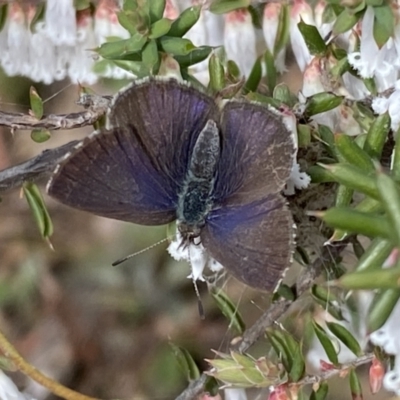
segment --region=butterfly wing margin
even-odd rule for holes
[[[290,175],[295,155],[294,139],[292,134],[286,127],[277,111],[260,104],[236,101],[229,101],[223,108],[221,117],[222,145],[221,156],[216,176],[214,195],[216,202],[222,204],[226,201],[230,204],[241,204],[254,201],[264,197],[266,193],[276,193],[282,190]]]
[[[201,234],[202,243],[212,257],[220,263],[239,280],[254,288],[268,291],[273,290],[282,277],[285,270],[290,266],[294,247],[294,223],[290,212],[283,197],[279,194],[272,194],[259,201],[243,205],[225,207],[212,211]]]

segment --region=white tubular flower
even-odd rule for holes
[[[166,0],[166,2],[164,12],[164,18],[169,18],[167,19],[173,20],[177,19],[179,15],[179,10],[177,5],[175,1],[173,0]]]
[[[292,169],[291,174],[287,183],[284,189],[284,194],[289,196],[290,195],[294,195],[296,188],[301,190],[307,188],[311,182],[311,178],[305,172],[301,172],[299,164],[297,162],[297,157],[294,157]],[[296,152],[297,155],[298,145],[297,122],[295,115],[289,108],[281,108],[280,111],[285,125],[288,130],[292,133],[295,144]]]
[[[345,88],[352,98],[356,100],[360,100],[370,95],[369,91],[362,80],[347,72],[345,72],[342,77],[343,83]]]
[[[247,395],[245,389],[237,388],[225,388],[224,391],[224,396],[225,400],[247,400]]]
[[[78,12],[78,16],[77,27],[76,44],[71,50],[68,72],[72,83],[83,83],[91,85],[97,81],[97,76],[92,70],[94,64],[93,55],[90,50],[96,47],[95,35],[93,29],[93,21],[89,9]]]
[[[75,17],[76,11],[74,7],[73,0],[47,0],[45,15],[45,31],[54,44],[62,46],[71,46],[75,44],[76,40],[76,19]]]
[[[372,103],[372,108],[376,114],[382,114],[388,111],[391,119],[391,129],[396,133],[400,127],[400,81],[397,81],[396,85],[396,89],[387,99],[379,97],[375,98]]]
[[[269,3],[264,7],[263,26],[263,30],[264,38],[268,49],[273,55],[279,24],[279,16],[282,8],[281,4],[277,3]],[[278,72],[282,73],[286,71],[285,61],[286,49],[284,48],[276,55],[275,60],[275,66]]]
[[[122,39],[126,39],[130,36],[128,31],[119,24],[117,14],[118,9],[114,0],[100,0],[96,8],[96,11],[94,17],[94,28],[95,36],[98,46],[106,41],[108,37],[119,37]]]
[[[194,242],[186,245],[182,245],[182,236],[177,228],[175,239],[169,244],[168,251],[173,258],[178,261],[185,260],[191,264],[192,273],[187,277],[194,280],[199,280],[204,281],[203,272],[206,266],[212,271],[215,272],[220,271],[223,267],[222,265],[211,257],[201,243],[200,238],[196,238]]]
[[[373,33],[374,17],[374,7],[368,6],[362,21],[361,26],[360,51],[348,54],[348,61],[358,72],[362,78],[371,78],[380,73],[384,69],[386,70],[385,75],[392,75],[387,71],[391,69],[389,65],[387,64],[390,59],[394,59],[396,51],[392,41],[390,40],[380,49],[375,41]],[[382,79],[382,85],[384,82],[382,77]]]
[[[21,393],[11,379],[1,370],[0,371],[0,399],[3,400],[34,400],[33,398],[25,394]]]
[[[323,15],[327,5],[325,1],[323,0],[319,0],[314,9],[314,14],[315,24],[322,38],[325,38],[331,31],[334,24],[334,20],[328,23],[324,23],[323,20]]]
[[[309,97],[318,93],[326,91],[323,84],[321,79],[322,77],[322,70],[320,64],[320,58],[314,58],[308,65],[304,71],[302,93],[305,97]]]
[[[235,62],[238,66],[242,74],[247,77],[251,71],[257,58],[256,45],[256,36],[250,13],[245,9],[241,9],[225,14],[225,26],[224,43],[227,57]]]
[[[200,17],[196,24],[189,30],[185,36],[188,39],[196,46],[201,46],[203,45],[216,47],[223,45],[223,27],[224,25],[223,16],[216,15],[203,8],[201,11]],[[208,57],[207,59],[195,65],[190,68],[191,73],[201,82],[205,85],[207,85],[209,81],[208,62]],[[198,4],[199,0],[192,0],[191,5],[193,6]]]
[[[4,52],[2,53],[1,60],[2,65],[7,75],[13,76],[21,74],[22,75],[26,70],[26,66],[29,62],[30,33],[29,28],[25,22],[25,16],[22,8],[18,3],[14,2],[9,5],[9,9],[7,19],[7,25],[5,28],[6,35]]]
[[[311,25],[315,25],[313,16],[313,12],[309,4],[304,0],[295,0],[291,10],[290,25],[290,38],[292,49],[296,59],[296,61],[301,71],[304,71],[306,67],[309,63],[311,61],[312,57],[307,47],[303,37],[301,33],[298,28],[297,24],[302,20],[307,24]]]

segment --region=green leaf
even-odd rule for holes
[[[206,46],[202,46],[196,48],[189,53],[189,54],[181,56],[175,55],[174,58],[182,67],[188,67],[203,61],[204,60],[209,56],[212,50],[212,47]]]
[[[329,387],[327,382],[320,382],[319,387],[317,390],[314,389],[310,396],[310,400],[324,400],[327,398]]]
[[[322,92],[317,94],[316,94],[307,99],[305,111],[305,115],[309,117],[324,112],[331,110],[337,107],[341,104],[343,100],[343,96],[338,96],[332,93],[326,92]]]
[[[189,351],[170,342],[170,345],[174,354],[183,373],[188,381],[194,380],[200,378],[200,372],[196,364]]]
[[[271,52],[267,49],[264,55],[264,59],[266,67],[266,75],[267,83],[270,93],[272,93],[273,92],[276,85],[277,79],[277,71],[275,65],[275,59]]]
[[[292,95],[289,88],[287,84],[283,83],[279,83],[281,84],[276,85],[273,92],[273,98],[284,104],[289,105],[291,105]]]
[[[389,239],[392,237],[392,231],[388,219],[382,216],[359,212],[353,209],[343,208],[336,208],[334,207],[324,212],[313,213],[319,217],[330,226],[350,232],[355,233],[359,233],[371,237],[383,237]]]
[[[298,140],[298,146],[301,147],[306,147],[310,145],[311,141],[311,128],[309,125],[305,124],[298,124],[297,126]]]
[[[232,301],[225,293],[220,290],[216,291],[211,291],[211,294],[222,314],[228,319],[229,323],[229,328],[233,329],[240,334],[244,332],[245,328],[245,325],[236,305]]]
[[[7,20],[8,10],[8,3],[1,5],[0,6],[0,32],[2,31],[4,27]]]
[[[209,70],[209,74],[210,78],[209,87],[214,93],[216,93],[223,89],[225,85],[225,74],[224,67],[221,60],[215,52],[210,57],[208,66]]]
[[[397,304],[400,298],[400,289],[384,289],[377,292],[371,304],[367,314],[367,322],[368,332],[372,332],[377,330],[381,328],[385,323],[391,314],[394,308]]]
[[[183,56],[187,55],[192,52],[196,48],[190,40],[176,37],[161,37],[160,40],[160,44],[163,50],[167,53],[176,56]]]
[[[371,243],[358,262],[355,268],[357,272],[358,271],[380,269],[387,258],[390,254],[394,246],[392,242],[382,238],[375,238]]]
[[[90,8],[90,0],[74,0],[73,5],[74,3],[74,8],[77,12],[78,11],[84,10]]]
[[[246,97],[248,100],[257,102],[270,105],[275,108],[279,108],[281,104],[281,102],[270,97],[265,96],[258,93],[252,92],[251,92],[247,94]]]
[[[184,10],[176,20],[172,23],[171,28],[169,32],[169,36],[176,37],[181,37],[184,35],[196,24],[200,17],[202,5],[197,6],[193,6]]]
[[[400,140],[396,140],[395,143],[394,149],[392,153],[392,167],[391,165],[393,179],[400,181]],[[394,133],[396,134],[394,135],[399,135],[400,130]]]
[[[42,118],[43,114],[43,102],[41,98],[34,87],[32,85],[30,88],[30,105],[33,116],[39,120]]]
[[[394,30],[396,22],[394,14],[391,5],[385,3],[385,5],[374,7],[374,12],[375,14],[373,30],[374,37],[376,42],[380,48],[385,44],[394,33]]]
[[[250,5],[251,1],[249,0],[214,0],[210,6],[209,10],[212,12],[216,14],[224,14],[237,9],[242,8],[246,8]]]
[[[324,309],[329,312],[332,316],[338,320],[343,320],[342,309],[341,311],[340,303],[336,297],[332,292],[332,290],[328,290],[320,285],[314,285],[311,290],[312,295],[314,300]]]
[[[149,71],[144,63],[140,61],[118,60],[114,60],[113,63],[115,65],[132,73],[138,77],[138,78],[142,78],[148,76]]]
[[[255,92],[257,89],[262,77],[261,57],[258,57],[252,69],[243,89],[243,93],[246,94],[250,92]]]
[[[363,147],[366,153],[376,160],[380,159],[383,149],[385,143],[390,130],[390,126],[391,120],[388,112],[387,112],[376,117],[376,118],[371,125],[368,131],[366,141]]]
[[[309,51],[313,55],[325,55],[327,48],[325,42],[314,25],[309,25],[301,21],[298,23],[298,27],[304,39]]]
[[[154,40],[150,40],[145,46],[143,49],[142,53],[142,57],[143,63],[147,68],[150,73],[151,74],[155,73],[155,66],[158,69],[160,61],[159,54],[156,41]]]
[[[31,139],[37,143],[42,143],[50,139],[51,135],[50,131],[46,129],[35,128],[37,129],[33,129],[31,133]]]
[[[332,178],[337,182],[350,188],[365,194],[375,199],[380,199],[379,193],[376,182],[375,178],[367,175],[363,170],[352,165],[343,163],[337,164],[331,164],[323,166],[329,173]],[[341,206],[345,204],[336,204]]]
[[[353,368],[351,370],[350,368],[349,378],[351,393],[353,399],[363,399],[362,389],[360,381],[356,372]]]
[[[347,8],[345,8],[338,16],[333,26],[332,30],[332,34],[335,36],[348,31],[349,30],[353,28],[363,15],[363,12],[353,13]]]
[[[99,55],[106,59],[116,59],[120,58],[125,55],[137,52],[141,50],[147,41],[146,37],[138,33],[127,39],[110,42],[105,43],[95,50]]]
[[[149,10],[150,22],[153,23],[161,19],[162,19],[164,13],[166,2],[166,0],[153,0],[149,2]]]
[[[292,382],[297,382],[301,379],[303,378],[305,371],[305,364],[304,357],[302,353],[302,349],[300,345],[298,345],[295,350],[292,354],[293,359],[292,363],[292,367],[289,373],[289,376]]]
[[[275,352],[279,358],[284,367],[285,371],[289,372],[293,365],[293,360],[291,352],[289,348],[289,344],[284,335],[280,334],[278,330],[269,329],[265,332]]]
[[[149,38],[151,39],[155,39],[168,34],[170,30],[172,22],[172,21],[166,18],[163,18],[151,24]]]
[[[227,63],[227,74],[230,79],[235,82],[239,81],[241,78],[241,73],[239,68],[237,64],[232,60],[228,60]]]
[[[273,54],[276,57],[282,49],[286,48],[290,38],[290,9],[288,4],[281,3],[281,8],[280,12],[277,32],[274,45]]]
[[[378,172],[377,181],[377,186],[380,194],[380,198],[384,208],[386,212],[389,217],[389,222],[392,227],[393,236],[392,240],[396,242],[398,248],[400,245],[400,195],[398,187],[396,182],[390,177],[382,172]]]
[[[23,185],[23,189],[24,195],[33,214],[35,220],[37,224],[42,237],[48,239],[52,235],[53,231],[53,225],[49,214],[46,207],[42,196],[38,187],[34,184],[26,181]]]
[[[337,149],[346,161],[357,167],[366,173],[374,172],[375,168],[370,156],[355,142],[353,138],[345,134],[338,134],[340,133],[334,135],[335,143]]]
[[[138,28],[136,18],[136,14],[133,12],[126,12],[120,11],[117,16],[119,24],[124,28],[132,35],[134,35],[138,33]]]
[[[390,268],[381,270],[367,270],[345,274],[337,282],[338,285],[344,288],[352,290],[364,290],[387,289],[394,289],[399,290],[400,284],[400,266]]]
[[[357,340],[343,325],[333,322],[325,322],[329,330],[344,344],[359,358],[363,353],[363,352]]]
[[[339,364],[338,358],[336,350],[333,345],[332,340],[326,333],[322,327],[314,321],[313,320],[313,325],[314,331],[317,337],[325,351],[326,354],[331,363],[336,366]]]

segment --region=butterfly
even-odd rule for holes
[[[201,242],[208,254],[238,279],[251,287],[268,291],[275,287],[290,264],[294,247],[294,228],[292,216],[281,193],[290,175],[295,155],[295,147],[292,135],[286,127],[277,111],[264,105],[238,100],[231,100],[221,104],[212,97],[188,84],[172,79],[148,78],[134,82],[115,96],[108,114],[107,129],[95,131],[78,144],[57,167],[47,186],[48,194],[66,205],[104,217],[145,225],[163,225],[176,220],[178,230],[185,244]]]

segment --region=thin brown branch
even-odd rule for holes
[[[56,130],[63,129],[73,129],[91,125],[98,121],[108,110],[110,103],[110,97],[93,95],[83,94],[77,103],[85,107],[85,111],[73,113],[56,115],[57,114],[50,114],[45,116],[39,120],[32,115],[20,113],[12,113],[0,111],[0,126],[5,126],[11,128],[12,130],[21,129],[25,130],[40,129]]]
[[[51,173],[62,159],[79,141],[72,141],[64,145],[56,148],[43,151],[41,154],[27,161],[15,166],[0,171],[0,192],[4,192],[11,189],[21,186],[25,181],[35,181],[44,177],[49,177]]]
[[[30,377],[41,385],[49,389],[54,394],[68,400],[98,400],[96,399],[76,392],[60,384],[42,373],[26,361],[24,359],[17,351],[0,330],[0,349],[4,354],[6,358],[13,362],[13,363],[17,369]]]
[[[375,356],[374,353],[368,353],[361,356],[350,362],[342,364],[339,367],[325,372],[320,375],[308,375],[298,382],[292,384],[298,386],[303,386],[317,383],[323,381],[325,381],[337,375],[344,373],[351,368],[355,368],[357,367],[371,362]]]

